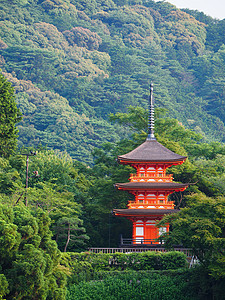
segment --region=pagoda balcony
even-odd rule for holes
[[[129,201],[127,207],[130,209],[142,209],[140,208],[147,209],[174,209],[174,205],[175,206],[173,202],[159,203],[156,201],[158,203],[139,203],[135,201]]]
[[[130,174],[130,176],[129,181],[134,182],[172,182],[173,180],[173,174],[169,174],[164,176],[159,176],[159,173],[158,176],[151,176],[147,175],[143,176],[137,176],[137,174]]]

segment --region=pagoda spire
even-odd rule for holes
[[[153,92],[153,83],[151,83],[150,86],[150,90],[149,105],[149,109],[148,126],[148,135],[146,141],[155,140],[156,140],[154,133],[154,109]]]

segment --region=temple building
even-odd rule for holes
[[[165,214],[175,213],[177,210],[174,209],[174,203],[168,199],[168,196],[173,193],[179,191],[184,191],[188,186],[188,184],[175,183],[173,180],[172,174],[168,175],[166,173],[167,168],[177,165],[182,164],[186,158],[185,156],[181,156],[171,151],[159,143],[156,139],[154,133],[154,114],[153,91],[153,86],[152,83],[150,87],[149,110],[148,135],[145,142],[132,151],[124,155],[118,156],[119,163],[132,166],[136,170],[136,174],[130,174],[129,182],[125,183],[116,183],[115,188],[126,191],[135,196],[135,201],[129,201],[126,209],[114,209],[113,211],[116,216],[126,217],[128,219],[133,222],[133,229],[132,244],[157,244],[161,242],[155,240],[163,233],[169,231],[169,223],[166,227],[160,228],[155,227],[156,222],[162,219]]]

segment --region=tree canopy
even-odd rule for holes
[[[194,254],[201,264],[207,271],[210,274],[216,279],[225,279],[225,253],[224,249],[225,245],[225,197],[210,198],[203,194],[194,194],[187,197],[188,199],[187,206],[183,208],[176,214],[170,216],[166,216],[159,224],[159,226],[168,222],[171,224],[172,229],[167,236],[161,237],[165,240],[166,246],[171,247],[174,245],[182,245],[187,248],[191,248]]]
[[[7,205],[0,204],[1,223],[0,225],[1,237],[0,242],[1,260],[0,265],[1,279],[3,283],[2,290],[2,296],[7,295],[7,299],[65,299],[65,282],[66,284],[65,274],[61,271],[59,261],[60,257],[60,253],[55,242],[51,238],[51,232],[49,229],[50,219],[42,210],[30,211],[23,206],[10,207]]]
[[[181,193],[174,193],[170,198],[181,211],[177,214],[166,217],[162,222],[170,222],[173,230],[165,239],[166,245],[181,243],[186,247],[192,247],[203,269],[202,274],[208,279],[202,283],[206,285],[213,283],[207,278],[212,278],[224,287],[224,207],[225,181],[224,86],[225,54],[223,30],[225,21],[215,20],[197,11],[180,10],[166,1],[112,0],[105,1],[95,0],[13,0],[8,6],[8,1],[4,0],[0,2],[0,66],[2,70],[0,77],[0,249],[1,256],[0,269],[0,298],[15,299],[65,299],[65,274],[70,275],[71,270],[60,263],[61,251],[81,251],[89,247],[117,247],[120,233],[130,238],[132,226],[129,221],[112,216],[112,208],[126,208],[127,202],[132,196],[114,189],[114,182],[126,182],[133,168],[116,164],[117,155],[127,153],[143,142],[146,137],[149,89],[150,80],[154,82],[154,95],[156,107],[156,118],[155,127],[157,140],[169,149],[188,158],[182,165],[169,169],[177,182],[189,183],[189,188]],[[33,149],[38,150],[37,156],[31,158],[29,164],[29,187],[25,192],[26,164],[24,154]],[[15,153],[18,133],[19,150]],[[28,207],[24,206],[24,195],[28,201]],[[85,263],[76,267],[81,271]]]
[[[16,127],[17,123],[21,120],[21,111],[17,108],[15,99],[14,90],[11,83],[0,73],[0,156],[7,157],[15,151],[17,144],[18,130]]]
[[[130,105],[146,108],[150,81],[155,83],[154,93],[156,106],[168,110],[170,116],[179,120],[185,127],[203,135],[207,141],[224,141],[224,58],[224,50],[222,33],[224,22],[210,18],[196,11],[180,10],[173,5],[162,1],[84,1],[75,0],[39,1],[35,0],[13,1],[10,9],[5,0],[0,3],[3,13],[0,29],[0,65],[5,76],[14,85],[18,106],[23,114],[23,119],[19,124],[19,147],[37,147],[40,143],[44,146],[68,152],[72,157],[89,164],[93,164],[92,152],[95,147],[105,142],[117,142],[123,135],[127,137],[131,134],[120,126],[113,126],[107,117],[109,113],[125,113]]]

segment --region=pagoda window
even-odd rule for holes
[[[136,236],[143,236],[144,234],[144,227],[136,227]]]
[[[135,233],[136,239],[136,243],[138,244],[142,244],[142,242],[144,238],[144,226],[143,221],[139,220],[136,223]]]

